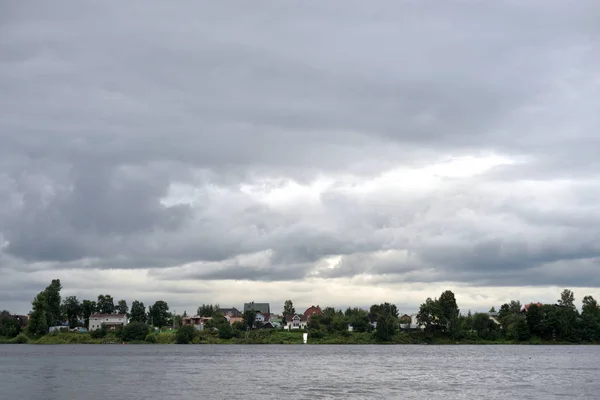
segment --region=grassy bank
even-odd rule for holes
[[[477,339],[470,339],[454,340],[444,335],[433,335],[422,332],[398,332],[388,341],[383,342],[379,341],[370,333],[349,332],[331,333],[316,332],[309,335],[308,344],[342,344],[353,345],[376,344],[430,344],[435,345],[468,344],[495,345],[518,344],[524,345],[531,344],[577,344],[564,342],[544,341],[535,338],[526,342],[516,342],[505,340],[488,341]],[[250,331],[248,334],[242,333],[241,337],[236,337],[225,339],[219,338],[218,334],[210,332],[198,332],[192,341],[192,344],[302,344],[302,332],[298,331],[264,330]],[[10,339],[0,337],[0,344],[26,343],[31,344],[120,344],[121,340],[112,332],[102,338],[92,338],[88,333],[78,333],[66,332],[47,335],[39,338],[31,338],[22,333],[15,338]],[[131,344],[176,344],[176,332],[150,333],[145,340],[138,340],[127,343]]]

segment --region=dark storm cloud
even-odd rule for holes
[[[157,2],[106,3],[57,1],[0,5],[0,202],[0,267],[11,280],[20,273],[61,269],[154,268],[153,276],[173,279],[166,268],[201,261],[213,267],[186,270],[189,279],[299,280],[307,276],[335,278],[369,274],[420,282],[445,280],[512,285],[574,283],[595,284],[584,261],[598,258],[597,156],[600,100],[600,4],[583,0],[575,7],[560,1],[464,4],[404,2],[253,3],[214,3],[182,2],[175,7]],[[444,181],[443,189],[415,190],[410,179],[382,184],[402,194],[352,192],[353,184],[336,182],[318,196],[319,206],[277,208],[242,191],[242,185],[285,187],[290,177],[307,186],[317,177],[353,175],[374,178],[397,166],[424,167],[447,155],[472,155],[491,151],[527,159],[526,163],[499,167],[479,177]],[[264,265],[228,263],[236,256],[272,250],[270,261]],[[569,277],[544,266],[570,262]],[[329,256],[342,256],[335,268],[322,268],[320,262]],[[586,182],[567,187],[556,184],[556,179]],[[516,184],[528,179],[545,185]]]

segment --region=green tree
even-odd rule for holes
[[[116,305],[116,310],[118,314],[123,314],[128,315],[129,309],[126,300],[119,300],[117,306]]]
[[[62,288],[61,284],[59,279],[54,279],[48,287],[44,291],[47,305],[46,310],[46,320],[47,326],[55,326],[60,325],[62,321],[61,308],[61,299],[60,292]]]
[[[146,307],[145,307],[143,302],[140,302],[136,300],[132,302],[130,318],[132,322],[135,321],[139,322],[146,323],[147,321]]]
[[[19,323],[15,318],[10,315],[0,314],[0,337],[4,337],[11,338],[16,337],[21,331],[21,327]]]
[[[495,313],[496,311],[494,306],[492,306],[489,311],[491,313]]]
[[[488,314],[484,313],[475,313],[472,317],[472,326],[475,331],[480,338],[487,340],[495,339],[495,333],[497,330],[496,325],[490,318]]]
[[[48,333],[47,310],[46,291],[41,291],[35,298],[32,303],[32,310],[29,321],[27,326],[27,330],[31,335],[38,336],[44,335]]]
[[[79,316],[82,312],[82,307],[79,301],[76,296],[67,296],[63,301],[62,307],[69,323],[69,328],[74,328],[78,326],[79,320]]]
[[[212,319],[207,322],[205,327],[209,329],[217,329],[219,333],[219,337],[223,339],[228,339],[232,337],[234,333],[232,328],[229,322],[223,314],[217,312]]]
[[[520,301],[516,300],[511,300],[511,301],[509,304],[509,310],[511,314],[519,314],[521,311],[522,307]]]
[[[507,327],[507,332],[510,338],[517,341],[524,341],[529,340],[530,334],[529,327],[526,320],[523,316],[519,315],[515,315],[515,321]]]
[[[159,300],[154,303],[154,305],[150,306],[149,310],[149,314],[151,322],[154,326],[161,328],[167,325],[169,317],[169,307],[166,301]]]
[[[217,314],[220,314],[220,308],[218,304],[214,305],[208,304],[203,304],[198,308],[197,313],[197,315],[200,316],[209,317],[213,317]]]
[[[574,293],[570,290],[565,288],[561,294],[561,298],[558,300],[558,304],[561,306],[576,310],[575,303]]]
[[[188,344],[192,342],[195,337],[197,333],[197,332],[194,326],[188,325],[186,325],[178,329],[176,336],[176,343],[179,344]]]
[[[379,315],[375,332],[375,336],[380,340],[385,341],[389,341],[395,333],[397,324],[397,318],[393,314],[389,313],[389,314],[384,313]]]
[[[545,332],[544,319],[544,315],[542,307],[541,307],[536,304],[531,304],[528,308],[525,315],[528,326],[531,334],[539,337],[543,337]]]
[[[421,304],[419,311],[417,315],[417,320],[420,325],[424,325],[426,331],[432,331],[437,329],[439,325],[441,313],[441,310],[439,302],[428,297],[425,302],[426,303]]]
[[[89,327],[89,319],[92,314],[96,312],[97,306],[96,302],[94,301],[87,300],[83,300],[81,304],[81,313],[84,319],[84,323],[86,328]]]
[[[348,308],[345,312],[346,322],[352,326],[354,331],[359,332],[369,332],[373,329],[369,319],[369,312],[360,308]]]
[[[591,341],[600,340],[600,309],[596,300],[591,296],[584,296],[582,304],[581,323],[580,327],[582,340],[587,341]]]
[[[105,314],[112,314],[114,313],[116,308],[115,309],[114,301],[112,296],[107,294],[104,295],[100,294],[102,295],[98,295],[97,302],[97,309],[98,313]]]
[[[246,328],[250,330],[254,328],[256,317],[257,312],[251,309],[250,309],[246,311],[245,310],[242,316],[244,324],[245,324]]]
[[[122,340],[127,341],[144,341],[150,330],[150,327],[144,323],[135,321],[124,326],[122,330],[121,335]]]
[[[441,318],[443,330],[451,334],[453,340],[458,335],[459,331],[459,320],[458,322],[459,310],[453,292],[449,290],[445,290],[441,295],[438,301],[441,314]]]
[[[0,313],[0,317],[6,317],[11,316],[11,313],[7,310],[2,310]]]
[[[284,305],[283,314],[282,312],[283,320],[285,321],[287,316],[294,316],[296,313],[292,300],[286,300]]]

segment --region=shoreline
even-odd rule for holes
[[[314,337],[309,334],[307,345],[442,345],[446,346],[479,345],[548,345],[556,346],[571,345],[585,346],[600,344],[596,342],[575,342],[544,340],[537,338],[521,342],[502,340],[477,340],[469,339],[453,340],[447,336],[428,334],[421,332],[400,332],[392,337],[387,341],[376,340],[371,333],[348,332],[346,333],[320,333]],[[92,345],[117,345],[154,344],[165,345],[178,344],[175,332],[166,332],[149,334],[144,340],[123,341],[112,332],[102,338],[94,338],[88,333],[66,333],[55,333],[36,338],[31,338],[23,334],[11,339],[0,337],[0,344],[67,345],[81,344]],[[217,345],[303,345],[302,332],[274,331],[251,331],[248,337],[219,338],[217,334],[200,331],[189,344],[194,345],[212,344]]]

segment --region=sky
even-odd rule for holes
[[[173,311],[193,313],[201,303],[241,308],[246,301],[269,302],[275,312],[290,298],[299,310],[312,305],[344,307],[387,302],[397,304],[401,312],[415,312],[424,300],[452,289],[461,310],[485,310],[511,300],[555,302],[563,288],[573,289],[578,305],[585,294],[600,298],[600,42],[600,4],[597,0],[563,1],[373,1],[281,2],[137,1],[121,2],[42,0],[0,2],[0,310],[29,312],[32,298],[55,278],[62,280],[62,294],[89,300],[108,292],[117,300],[167,301]]]

